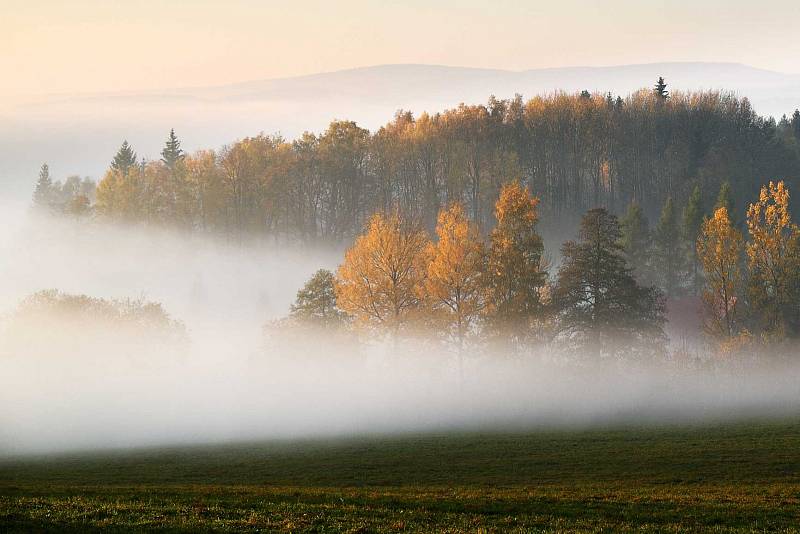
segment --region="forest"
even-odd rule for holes
[[[307,327],[328,332],[367,331],[397,339],[423,335],[451,346],[461,355],[465,347],[493,347],[513,352],[544,344],[574,353],[590,351],[605,356],[655,356],[668,354],[665,327],[669,303],[687,296],[690,314],[702,314],[703,328],[716,354],[746,353],[759,345],[784,353],[800,333],[800,233],[789,211],[789,191],[800,179],[800,110],[778,122],[757,116],[746,99],[719,92],[670,94],[661,77],[655,87],[622,98],[585,92],[506,101],[491,98],[486,106],[463,106],[432,115],[400,112],[374,135],[351,122],[335,120],[321,136],[307,133],[293,142],[263,134],[222,148],[186,154],[172,130],[158,161],[145,161],[124,141],[99,184],[74,176],[55,183],[44,164],[32,200],[42,210],[106,222],[163,226],[233,238],[265,237],[279,241],[349,246],[337,273],[320,269],[300,291],[288,317],[267,325],[268,338]]]
[[[518,178],[541,202],[541,231],[547,243],[558,243],[575,235],[583,211],[600,206],[619,216],[634,202],[651,221],[657,217],[668,198],[681,207],[698,186],[704,205],[712,205],[721,186],[727,182],[734,205],[744,206],[768,180],[781,179],[792,189],[800,178],[800,111],[778,121],[758,116],[747,99],[725,92],[670,93],[663,78],[651,89],[643,89],[624,98],[607,94],[551,94],[524,101],[521,95],[507,101],[491,97],[486,105],[465,105],[433,114],[398,111],[392,120],[373,133],[348,120],[335,120],[322,134],[306,133],[294,140],[263,134],[239,140],[219,149],[185,154],[174,131],[170,133],[160,158],[149,161],[138,157],[134,148],[124,141],[95,190],[76,176],[56,185],[44,167],[34,202],[79,216],[91,214],[111,220],[169,226],[237,238],[254,235],[311,244],[348,244],[376,212],[397,209],[432,232],[440,209],[458,201],[484,236],[492,229],[494,204],[502,185]]]

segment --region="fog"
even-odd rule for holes
[[[573,358],[568,362],[544,350],[523,357],[479,351],[465,355],[463,379],[454,353],[432,343],[392,344],[362,338],[360,343],[303,337],[295,347],[265,343],[263,326],[286,314],[298,288],[317,268],[335,268],[342,250],[301,250],[273,242],[236,243],[145,228],[115,228],[92,223],[36,218],[21,205],[5,207],[0,233],[0,310],[5,314],[0,343],[0,455],[69,450],[188,443],[458,429],[518,429],[634,423],[674,423],[745,417],[778,417],[794,413],[800,408],[799,366],[791,363],[719,367],[615,362],[593,365],[589,356]],[[185,323],[188,341],[177,345],[145,344],[112,328],[102,336],[82,325],[8,322],[18,303],[28,295],[47,288],[109,299],[141,298],[162,303],[169,315]]]

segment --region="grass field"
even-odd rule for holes
[[[519,433],[455,433],[166,448],[0,460],[0,532],[128,530],[181,532],[216,531],[345,532],[623,532],[627,531],[800,532],[800,420],[673,427],[643,427]]]

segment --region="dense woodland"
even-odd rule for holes
[[[487,106],[466,106],[416,118],[406,111],[373,134],[351,122],[336,121],[320,136],[308,133],[293,142],[260,134],[221,149],[185,155],[173,130],[158,161],[142,161],[125,141],[99,184],[74,177],[54,183],[45,164],[33,195],[36,207],[104,221],[161,225],[231,237],[262,236],[288,241],[350,245],[337,272],[319,271],[300,292],[288,318],[276,324],[283,330],[309,326],[335,331],[365,328],[394,338],[425,331],[461,350],[468,343],[499,345],[513,351],[544,343],[608,355],[664,353],[667,302],[684,297],[702,302],[704,327],[717,353],[734,353],[759,342],[785,353],[800,333],[800,231],[791,220],[788,191],[800,181],[800,110],[778,122],[755,115],[746,99],[715,92],[670,95],[662,78],[654,87],[623,98],[587,93],[502,101],[491,98]],[[566,235],[557,257],[544,243]]]
[[[729,183],[733,203],[741,207],[770,179],[782,179],[791,188],[800,180],[800,111],[778,122],[757,116],[747,99],[721,92],[670,93],[661,79],[654,89],[642,90],[625,98],[585,92],[503,100],[491,98],[486,105],[464,105],[432,115],[401,111],[374,134],[349,121],[335,121],[321,134],[306,133],[294,141],[263,134],[236,142],[217,151],[207,150],[185,155],[172,131],[159,160],[145,161],[125,141],[94,192],[51,192],[52,183],[46,175],[37,188],[37,203],[114,220],[165,225],[235,237],[263,235],[286,241],[335,244],[350,243],[374,213],[395,208],[432,231],[440,208],[459,201],[484,236],[492,229],[494,204],[502,184],[519,178],[541,202],[541,230],[548,244],[572,237],[583,212],[599,205],[619,215],[634,201],[651,221],[657,217],[668,197],[681,207],[699,185],[703,203],[710,206],[723,183]]]
[[[440,211],[433,240],[423,228],[393,211],[375,214],[345,256],[336,273],[319,270],[298,293],[289,316],[272,327],[279,332],[308,329],[337,334],[352,329],[387,335],[394,339],[422,334],[455,347],[460,357],[465,345],[499,347],[507,354],[545,347],[575,354],[654,359],[669,355],[664,331],[667,296],[696,292],[702,308],[693,310],[702,320],[712,354],[725,357],[776,355],[796,357],[800,335],[800,229],[791,219],[788,190],[784,182],[766,184],[745,211],[746,238],[729,213],[730,203],[724,186],[710,216],[698,220],[699,205],[691,202],[683,212],[682,224],[677,224],[672,201],[666,203],[653,240],[642,221],[640,208],[634,203],[622,223],[604,208],[591,208],[582,218],[577,239],[563,243],[561,266],[551,272],[537,228],[539,200],[517,181],[503,186],[495,207],[496,224],[486,240],[458,202]],[[666,263],[658,241],[674,243],[673,259]],[[642,281],[655,271],[662,276],[656,286]]]

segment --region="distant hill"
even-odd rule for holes
[[[168,130],[174,126],[187,149],[214,148],[232,140],[263,131],[293,137],[305,130],[320,131],[334,118],[351,119],[372,130],[388,121],[396,110],[436,111],[462,103],[483,103],[492,94],[504,99],[519,93],[526,97],[558,90],[573,92],[585,89],[623,95],[642,87],[651,87],[658,76],[665,76],[671,90],[726,89],[748,97],[760,114],[778,116],[800,107],[800,75],[784,74],[738,64],[686,62],[600,67],[576,67],[511,71],[427,65],[385,65],[288,78],[246,82],[216,87],[175,89],[153,92],[76,95],[54,95],[0,108],[0,180],[9,188],[27,193],[42,161],[48,161],[57,179],[73,173],[100,175],[123,139],[128,139],[141,155],[155,159]]]

